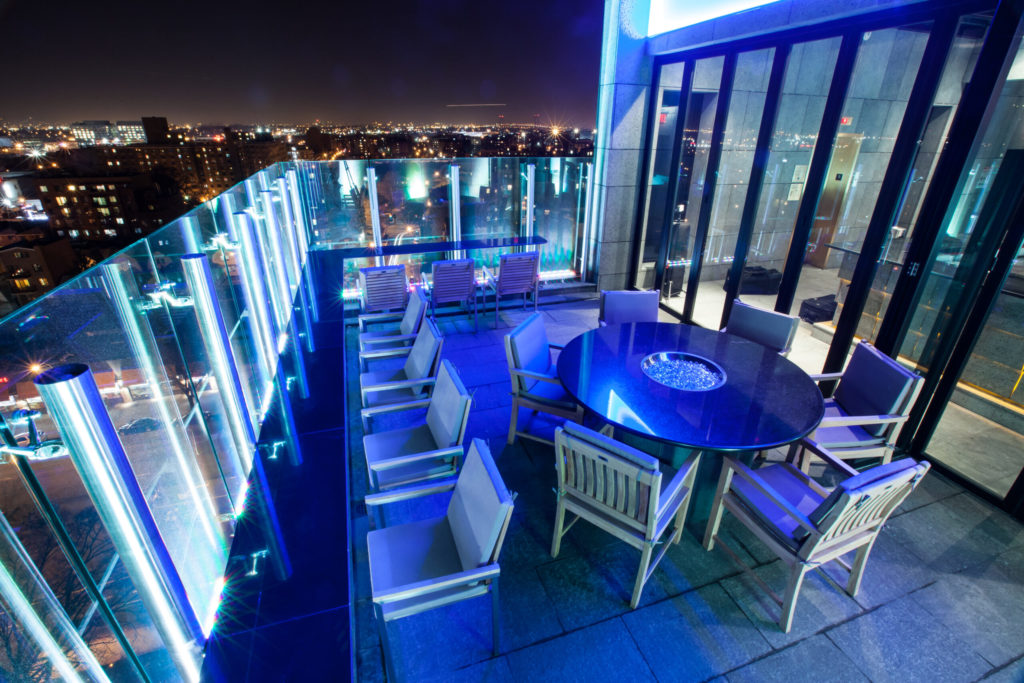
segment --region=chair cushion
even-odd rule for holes
[[[408,378],[422,378],[430,375],[441,344],[441,337],[434,324],[429,320],[421,326],[403,368]]]
[[[919,377],[867,343],[861,342],[855,349],[845,371],[833,395],[833,399],[849,415],[871,415],[902,414],[905,410],[905,405]],[[864,430],[876,437],[884,436],[890,425],[865,425]]]
[[[740,476],[733,476],[731,490],[749,511],[754,516],[761,521],[766,529],[778,540],[795,551],[809,533],[773,502]],[[766,485],[794,507],[808,517],[822,505],[823,498],[807,485],[805,475],[786,463],[779,463],[760,468],[755,473]]]
[[[440,449],[426,423],[408,427],[368,434],[363,437],[363,445],[368,468],[373,465],[398,456],[416,454]],[[375,473],[378,488],[382,490],[396,486],[433,477],[453,474],[453,459],[425,461],[379,471]]]
[[[515,368],[549,375],[552,364],[549,344],[542,318],[539,313],[534,313],[512,331],[506,338]],[[513,378],[514,382],[519,381],[518,391],[531,391],[538,380]]]
[[[799,322],[799,318],[745,304],[739,300],[735,300],[732,307],[725,332],[736,335],[771,348],[780,352],[787,350],[792,344]]]
[[[823,447],[830,449],[838,449],[869,446],[874,445],[884,445],[887,440],[883,437],[877,437],[866,431],[864,427],[853,425],[843,426],[819,427],[815,432],[814,440]],[[832,400],[826,400],[825,405],[825,417],[844,417],[849,415]]]
[[[607,325],[634,322],[657,322],[659,311],[659,295],[657,291],[601,291],[600,318]]]
[[[485,443],[479,439],[475,439],[470,449],[458,478],[447,512],[447,517],[464,571],[492,562],[498,540],[512,505],[512,500],[500,477]]]
[[[549,382],[536,381],[532,388],[527,392],[521,392],[519,396],[536,400],[543,403],[547,403],[570,409],[574,409],[577,405],[575,401],[562,385]]]
[[[390,404],[414,400],[422,396],[421,392],[414,391],[412,387],[379,391],[370,391],[366,393],[364,401],[367,407]],[[390,370],[380,370],[361,373],[359,380],[361,388],[391,381],[398,381],[407,379],[403,367]]]
[[[463,436],[462,430],[466,414],[469,409],[470,397],[450,360],[444,360],[438,374],[437,382],[432,393],[426,416],[426,425],[439,447],[446,447],[460,443]]]
[[[441,577],[460,572],[462,568],[452,532],[446,517],[439,517],[369,531],[367,535],[368,560],[370,572],[371,591],[374,595],[409,584]]]
[[[408,335],[417,333],[423,320],[426,307],[426,301],[422,290],[417,288],[409,300],[404,314],[400,323],[400,333],[404,335]]]

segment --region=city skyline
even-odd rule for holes
[[[177,122],[224,124],[256,122],[336,122],[343,125],[380,121],[463,124],[520,123],[591,128],[595,122],[602,16],[601,4],[575,0],[551,4],[530,0],[513,6],[403,0],[385,6],[306,3],[301,14],[287,16],[266,0],[218,5],[217,11],[180,6],[169,14],[160,6],[119,2],[104,6],[102,14],[82,4],[50,3],[42,13],[36,5],[19,0],[0,4],[0,19],[9,29],[0,48],[0,62],[16,84],[0,106],[0,124],[61,123],[91,119],[135,119],[142,115],[160,115]]]

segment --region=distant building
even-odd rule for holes
[[[120,143],[126,145],[146,142],[145,130],[141,120],[133,121],[117,121],[115,124],[116,137]]]
[[[66,237],[76,243],[106,243],[113,247],[129,244],[178,216],[184,208],[180,195],[169,178],[163,184],[149,175],[136,173],[129,175],[107,176],[74,176],[67,174],[38,176],[20,181],[27,196],[40,201],[56,237]]]
[[[68,238],[50,238],[32,242],[21,241],[0,248],[0,293],[18,308],[41,296],[77,272],[77,258]]]
[[[171,140],[167,117],[142,117],[141,122],[144,131],[145,143],[153,145],[164,145],[169,144]]]
[[[110,144],[113,139],[118,135],[115,127],[110,121],[98,120],[88,120],[72,123],[70,127],[72,134],[79,147],[89,147],[101,144]]]

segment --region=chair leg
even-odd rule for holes
[[[491,585],[492,630],[492,655],[498,656],[500,649],[500,628],[498,578],[497,577],[492,580]]]
[[[383,616],[382,609],[379,604],[374,603],[374,607],[375,617],[378,623],[379,632],[384,660],[386,676],[387,680],[393,681],[397,680],[395,674],[387,632],[387,626]]]
[[[863,573],[869,556],[874,544],[877,539],[877,531],[870,541],[858,549],[851,570],[847,585],[846,592],[852,597],[856,595],[858,591],[863,577]]]
[[[512,445],[515,439],[519,407],[518,401],[518,397],[514,397],[511,408],[510,423],[507,439],[507,444]]]
[[[732,474],[732,469],[725,468],[720,477],[718,486],[713,500],[710,514],[703,541],[703,546],[708,552],[714,548],[715,538],[718,532],[724,511],[723,498],[726,491],[731,482]]]
[[[653,552],[653,543],[644,543],[644,548],[642,552],[639,568],[630,604],[631,609],[635,609],[638,605],[645,582],[648,569]]]
[[[559,496],[556,508],[556,513],[551,550],[551,556],[556,559],[560,551],[560,546],[563,534],[563,530],[565,514],[565,506],[562,498],[559,494]]]
[[[808,569],[805,565],[798,563],[793,565],[786,591],[782,607],[779,624],[784,633],[790,633],[795,606],[805,575]]]

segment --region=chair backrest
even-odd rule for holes
[[[654,536],[661,481],[661,473],[656,459],[651,456],[580,425],[568,421],[556,430],[555,445],[558,495],[567,495],[585,503],[603,517],[650,538]]]
[[[604,325],[637,322],[657,322],[659,311],[659,295],[657,291],[606,291],[602,290],[600,296],[599,322]]]
[[[868,342],[860,342],[856,347],[833,395],[835,402],[849,415],[907,415],[921,386],[922,378],[879,351]],[[888,438],[895,430],[895,424],[869,425],[862,426],[870,435]]]
[[[432,267],[432,276],[431,297],[435,304],[462,302],[474,296],[476,290],[475,271],[475,264],[472,258],[452,260],[444,260],[435,262]]]
[[[390,310],[405,307],[408,297],[408,285],[405,265],[365,267],[359,270],[359,281],[363,310],[368,312],[373,311]]]
[[[472,442],[458,478],[447,511],[447,517],[463,569],[468,570],[497,561],[513,510],[513,498],[504,484],[485,441],[476,437]]]
[[[535,312],[505,337],[506,355],[509,369],[520,369],[545,374],[549,373],[551,366],[551,354],[542,316]],[[515,393],[527,393],[539,381],[511,375],[512,387]]]
[[[534,288],[538,272],[538,252],[526,252],[517,254],[501,254],[497,284],[497,290],[500,295],[530,292]]]
[[[425,295],[421,288],[415,288],[413,294],[410,298],[400,323],[400,332],[403,336],[417,333],[420,329],[425,314],[427,303]]]
[[[443,337],[434,323],[428,318],[420,328],[404,366],[405,377],[409,379],[423,378],[432,376],[437,372],[443,343]],[[419,393],[422,388],[417,388],[415,393]]]
[[[455,369],[449,360],[445,359],[441,363],[436,383],[429,402],[426,417],[426,422],[438,446],[442,448],[462,444],[465,434],[471,399]]]
[[[783,354],[787,354],[791,348],[799,325],[799,317],[768,310],[745,304],[736,298],[731,308],[728,322],[723,331],[769,347]]]
[[[869,469],[839,483],[829,496],[807,517],[816,525],[821,536],[810,544],[811,548],[801,548],[801,554],[805,555],[815,548],[836,543],[848,537],[878,529],[901,502],[910,494],[930,468],[930,464],[906,458]]]

